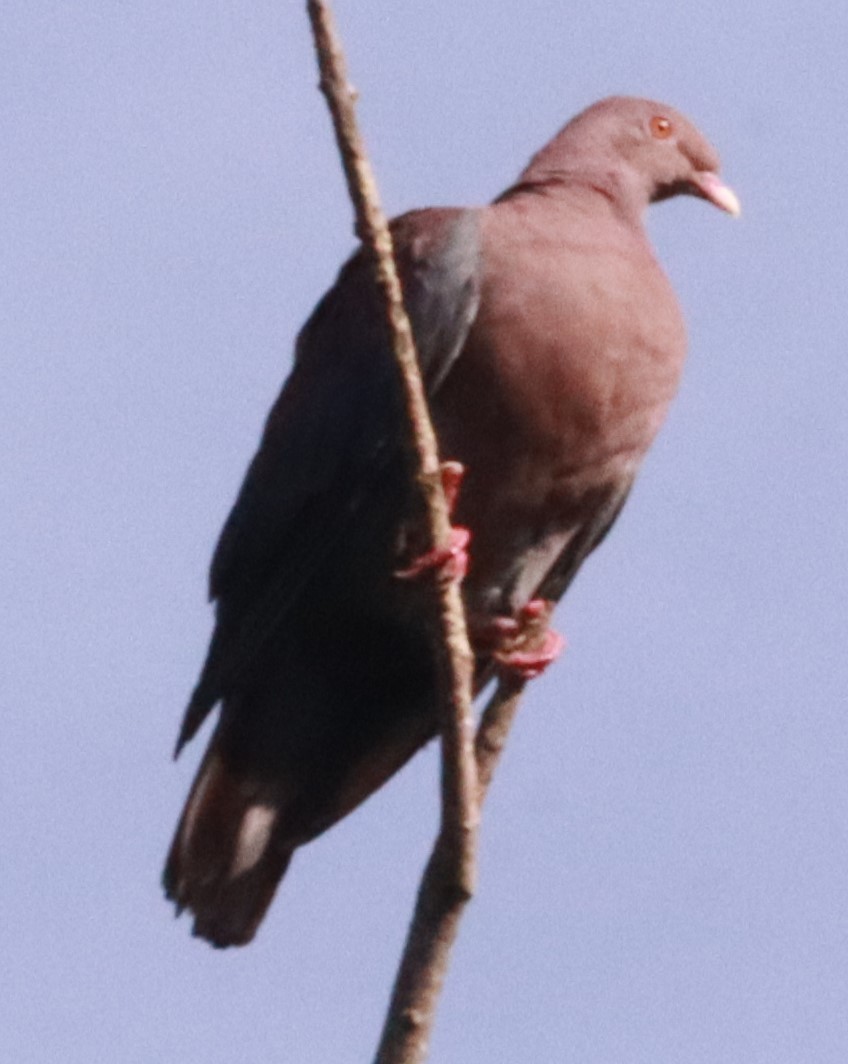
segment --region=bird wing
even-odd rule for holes
[[[556,602],[562,598],[588,555],[600,545],[609,533],[623,508],[633,485],[634,475],[630,475],[617,482],[600,487],[595,505],[589,508],[591,515],[580,528],[554,563],[542,581],[534,597]]]
[[[243,669],[265,639],[276,630],[313,575],[379,483],[381,475],[403,447],[398,376],[390,354],[386,327],[377,299],[368,261],[360,250],[343,267],[336,282],[319,303],[298,337],[293,369],[269,415],[261,441],[219,539],[210,571],[210,597],[218,602],[217,623],[205,665],[183,723],[177,750],[191,738],[219,698],[228,676]],[[480,301],[479,222],[476,210],[433,209],[406,214],[391,224],[398,266],[427,392],[435,394],[461,350]]]

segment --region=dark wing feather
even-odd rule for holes
[[[591,510],[592,516],[574,536],[547,574],[533,597],[558,602],[566,592],[584,561],[605,539],[622,510],[630,493],[634,479],[632,475],[622,482],[609,485],[599,491],[599,498]]]
[[[177,749],[191,738],[223,692],[229,678],[246,667],[259,647],[283,622],[314,573],[346,529],[402,446],[397,376],[388,347],[386,327],[379,310],[368,265],[360,251],[343,267],[333,288],[323,297],[298,337],[293,370],[270,413],[260,445],[220,537],[210,570],[210,596],[218,602],[217,624],[204,668],[184,718]],[[413,212],[394,221],[392,229],[405,297],[429,394],[436,392],[463,346],[479,302],[479,227],[477,211],[437,209]]]
[[[556,603],[563,597],[589,554],[605,539],[623,508],[631,490],[634,478],[632,476],[619,483],[612,483],[598,489],[596,498],[592,504],[587,500],[587,510],[591,515],[577,530],[530,597]],[[475,679],[475,690],[478,694],[495,676],[495,664],[490,656],[478,657]]]

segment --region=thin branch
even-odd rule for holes
[[[442,786],[440,831],[421,881],[415,909],[396,980],[375,1064],[418,1064],[425,1059],[436,1007],[463,911],[475,888],[478,814],[516,714],[526,681],[503,675],[483,713],[475,739],[472,709],[473,654],[469,642],[461,595],[456,581],[442,579],[439,583],[439,639],[436,645],[441,681]],[[446,546],[450,533],[450,517],[441,482],[438,450],[396,268],[390,231],[380,206],[376,185],[357,127],[354,111],[355,94],[348,82],[343,53],[328,5],[321,0],[306,0],[321,74],[320,87],[328,102],[356,220],[356,230],[372,262],[403,387],[414,472],[426,509],[426,528],[430,546]]]
[[[456,580],[438,580],[438,636],[436,648],[441,683],[440,714],[442,745],[441,827],[424,877],[377,1057],[378,1064],[416,1064],[424,1059],[435,1010],[462,910],[473,893],[476,875],[477,803],[478,790],[472,708],[473,655],[469,643],[462,600]],[[379,203],[375,181],[355,122],[354,94],[348,82],[342,50],[328,5],[320,0],[306,0],[321,74],[320,87],[328,102],[350,194],[356,214],[356,231],[373,263],[375,281],[382,300],[403,390],[416,478],[426,506],[426,529],[430,546],[445,547],[450,540],[450,518],[442,486],[436,439],[429,416],[411,330],[394,261],[391,234]]]
[[[418,1064],[425,1059],[439,995],[447,968],[450,952],[457,935],[465,900],[452,896],[449,887],[451,876],[446,864],[450,861],[450,853],[440,834],[423,874],[413,915],[377,1055],[373,1064]],[[482,715],[475,742],[475,757],[478,773],[478,810],[482,805],[514,720],[526,682],[521,679],[503,676]]]
[[[502,755],[527,682],[517,677],[504,675],[500,679],[497,687],[483,711],[475,740],[475,751],[478,774],[478,805],[482,806],[499,760]]]
[[[500,670],[498,674],[498,685],[482,714],[475,741],[475,756],[478,774],[478,806],[482,805],[495,770],[502,754],[528,679],[513,671]],[[522,651],[542,651],[548,635],[550,618],[555,604],[552,600],[543,598],[547,580],[543,580],[532,597],[533,601],[545,603],[544,609],[534,611],[532,620],[528,617],[524,622],[522,634]]]

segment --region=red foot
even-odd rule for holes
[[[431,570],[437,570],[448,579],[462,581],[468,569],[468,558],[467,547],[470,540],[470,531],[463,527],[452,527],[449,545],[445,548],[431,550],[416,558],[408,568],[395,571],[395,577],[405,580],[416,579]]]
[[[558,658],[566,645],[564,637],[547,626],[555,604],[541,599],[534,599],[519,610],[516,617],[498,617],[491,622],[490,637],[495,637],[497,649],[493,652],[493,657],[500,671],[526,681],[538,677]]]
[[[462,463],[454,461],[441,462],[440,471],[443,491],[446,498],[448,513],[452,515],[455,509],[460,487],[465,474],[465,468]]]
[[[517,651],[496,654],[495,657],[500,670],[515,675],[519,678],[526,681],[534,679],[542,674],[560,655],[566,645],[564,638],[557,632],[553,630],[548,630],[543,637],[541,645],[538,649],[531,651]]]
[[[407,580],[418,578],[428,571],[438,570],[446,579],[460,581],[464,578],[468,568],[468,556],[467,547],[470,541],[470,531],[464,527],[458,526],[452,528],[448,547],[433,549],[415,558],[409,567],[395,572],[397,578]],[[449,514],[453,513],[466,468],[458,461],[447,461],[440,464],[440,476]]]

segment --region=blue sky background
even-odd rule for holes
[[[745,211],[738,223],[690,199],[652,209],[649,227],[686,310],[692,343],[684,387],[619,527],[583,573],[558,616],[571,650],[530,692],[485,812],[480,892],[467,914],[440,1013],[430,1060],[551,1064],[843,1064],[848,1057],[846,602],[848,327],[845,187],[848,8],[824,2],[569,4],[528,0],[346,3],[337,10],[386,209],[484,202],[500,191],[570,114],[611,91],[650,95],[686,110],[718,146]],[[301,3],[5,1],[0,19],[0,508],[2,641],[0,775],[0,1058],[22,1064],[362,1063],[374,1049],[417,881],[436,825],[436,750],[430,749],[360,811],[299,855],[257,940],[248,950],[214,953],[174,920],[157,886],[161,861],[202,744],[173,766],[169,753],[211,629],[204,576],[211,549],[289,361],[294,334],[352,246],[351,220]]]

